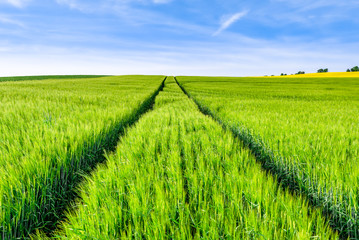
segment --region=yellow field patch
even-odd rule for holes
[[[280,76],[279,77],[302,78],[307,78],[316,77],[314,78],[321,77],[336,77],[340,78],[347,77],[359,77],[359,72],[330,72],[326,73],[314,73],[302,74],[294,75]],[[271,76],[274,77],[278,77],[278,76]]]

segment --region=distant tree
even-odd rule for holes
[[[351,71],[352,72],[358,72],[359,71],[359,67],[357,66],[356,66],[352,68]]]
[[[346,72],[351,72],[350,68],[349,70],[348,68]]]
[[[324,68],[326,69],[321,69],[317,70],[317,73],[324,73],[328,72],[328,68]]]
[[[296,73],[297,75],[301,74],[305,74],[305,72],[303,71],[298,71],[300,72]]]

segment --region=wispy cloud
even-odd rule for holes
[[[255,0],[249,1],[185,0],[16,0],[0,0],[0,57],[1,75],[54,74],[127,74],[131,73],[185,75],[256,75],[288,73],[304,70],[308,72],[314,71],[318,68],[327,67],[332,71],[340,71],[357,64],[359,34],[356,30],[359,20],[356,16],[359,5],[358,0],[339,1],[335,0]],[[234,27],[240,24],[246,25],[240,31]],[[234,14],[224,15],[229,10]],[[32,7],[26,8],[31,3]]]
[[[220,27],[213,35],[214,36],[218,35],[222,32],[228,28],[233,24],[238,21],[242,18],[248,14],[248,11],[242,11],[230,16],[229,18],[225,19],[222,23]]]
[[[156,5],[163,5],[171,3],[174,0],[96,0],[92,1],[80,0],[56,0],[57,3],[68,7],[71,9],[79,11],[83,13],[90,14],[109,14],[113,17],[117,17],[125,22],[130,25],[157,24],[161,24],[165,25],[168,20],[166,15],[155,11]]]
[[[336,48],[333,44],[320,43],[321,47],[299,44],[295,46],[291,44],[268,42],[264,44],[253,43],[251,44],[235,43],[224,45],[222,43],[210,44],[199,42],[192,46],[179,47],[171,45],[155,48],[132,50],[127,49],[106,51],[99,49],[92,49],[62,48],[47,46],[33,46],[25,45],[21,47],[8,45],[3,50],[0,46],[0,65],[4,67],[0,74],[5,76],[18,75],[64,74],[155,74],[178,75],[198,75],[249,76],[255,76],[285,73],[292,73],[302,70],[309,72],[315,72],[318,68],[327,67],[332,71],[344,71],[356,61],[358,49],[356,44],[342,45],[343,49],[337,50],[327,50]]]
[[[22,22],[15,20],[6,16],[4,16],[0,15],[0,23],[8,24],[13,25],[14,25],[24,28],[25,26]]]
[[[153,0],[153,3],[160,4],[164,4],[169,3],[173,0]]]
[[[71,8],[76,8],[77,6],[77,4],[75,0],[56,0],[57,3],[60,4],[66,5],[70,7]]]
[[[312,10],[325,7],[358,7],[359,5],[358,1],[356,0],[336,1],[338,0],[319,0],[315,1],[309,0],[271,0],[275,2],[283,3],[296,7],[298,7],[300,10],[305,11]]]
[[[12,5],[16,7],[21,8],[25,6],[30,0],[0,0],[0,3],[3,3]]]
[[[114,7],[127,7],[133,4],[146,4],[150,3],[159,4],[167,4],[173,1],[171,0],[115,0],[117,1],[107,0],[88,1],[82,0],[56,0],[57,3],[69,6],[70,8],[75,9],[82,11],[86,11],[90,10],[93,11],[97,11],[102,9],[106,9],[108,10],[113,8]],[[15,1],[17,0],[13,0],[11,1]]]

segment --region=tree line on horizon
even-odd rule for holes
[[[354,67],[350,69],[349,68],[345,71],[348,72],[359,72],[359,67],[357,66]],[[320,68],[322,69],[318,69],[317,72],[318,73],[325,73],[329,72],[328,68]],[[295,73],[296,74],[294,75],[305,74],[305,71],[297,71],[299,72]],[[285,73],[281,73],[280,77],[281,76],[286,76],[289,75]],[[292,73],[291,75],[293,75]]]
[[[346,73],[347,72],[359,72],[359,67],[357,66],[354,67],[350,69],[347,69]]]

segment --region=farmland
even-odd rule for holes
[[[80,76],[7,79],[0,83],[0,203],[0,236],[4,239],[26,238],[43,239],[309,239],[359,239],[358,191],[359,171],[356,164],[359,154],[359,81],[357,76],[347,74],[343,76],[325,75],[246,78],[137,76]]]
[[[150,77],[111,77],[87,79],[75,79],[32,81],[2,82],[0,88],[1,110],[0,124],[0,235],[3,239],[22,238],[29,235],[37,229],[48,229],[54,227],[64,208],[75,195],[73,188],[79,180],[80,176],[88,170],[101,159],[104,149],[108,149],[125,126],[133,122],[148,106],[165,77],[159,76]]]
[[[178,80],[183,88],[187,91],[204,111],[233,132],[247,144],[262,162],[263,167],[281,179],[291,189],[306,196],[311,201],[313,206],[320,206],[331,221],[331,225],[345,236],[359,238],[358,197],[358,187],[359,171],[357,162],[359,154],[359,83],[358,78],[348,77],[344,78],[326,77],[315,76],[308,77],[258,78],[201,78],[179,77]]]
[[[97,78],[106,77],[103,75],[44,75],[42,76],[25,76],[7,77],[0,77],[0,82],[19,81],[39,80],[46,80],[55,79],[59,80],[70,79],[82,79]]]
[[[293,197],[287,192],[280,189],[274,179],[266,175],[255,162],[254,158],[229,132],[225,132],[215,121],[201,114],[193,102],[184,95],[171,77],[166,81],[164,91],[157,96],[153,111],[143,117],[134,128],[127,132],[126,136],[121,140],[115,153],[107,157],[107,165],[99,168],[80,189],[82,202],[77,207],[77,211],[68,216],[68,221],[57,235],[61,238],[80,239],[92,238],[97,239],[122,239],[133,238],[156,239],[160,238],[171,239],[219,239],[223,238],[250,239],[261,235],[274,239],[310,238],[314,235],[327,240],[336,236],[325,223],[319,211],[309,209],[305,200],[300,197]]]

